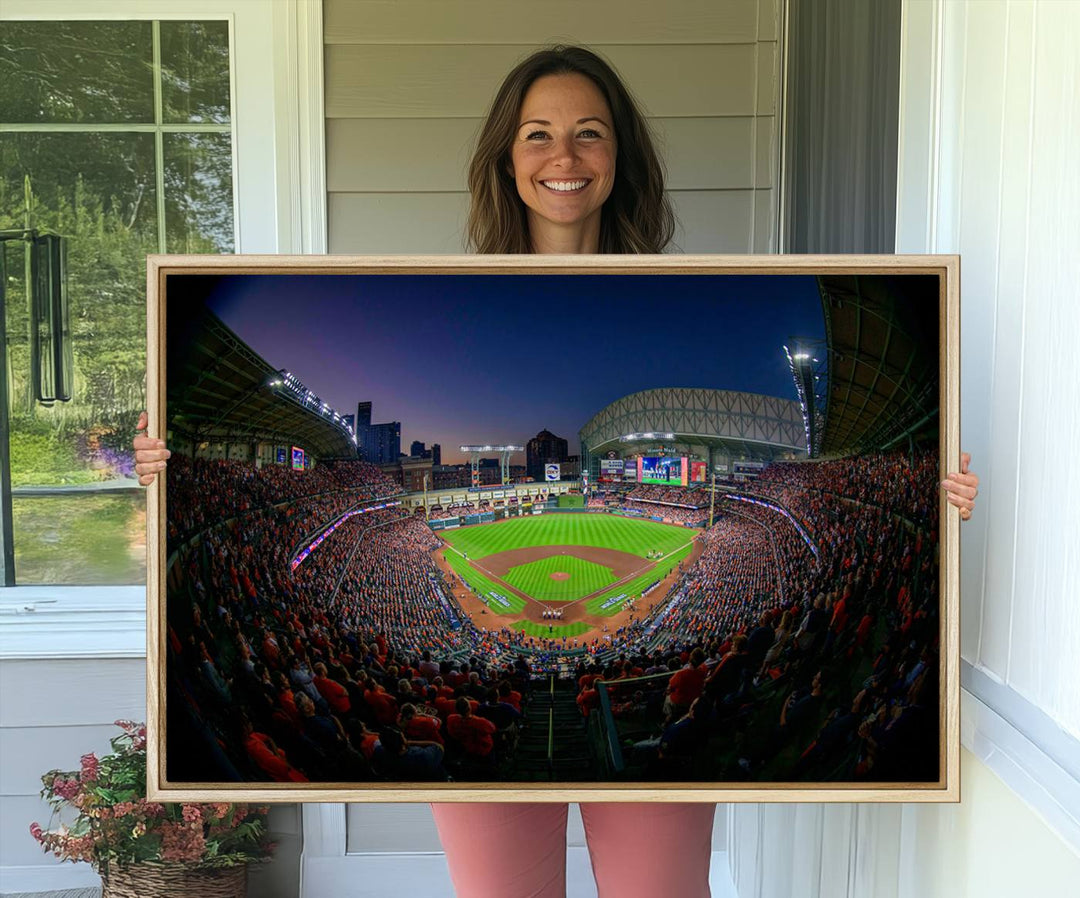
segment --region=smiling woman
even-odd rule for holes
[[[669,245],[674,232],[674,217],[664,190],[663,171],[646,121],[630,93],[608,63],[581,47],[557,47],[532,54],[508,75],[496,95],[482,129],[467,177],[471,200],[468,227],[469,247],[481,253],[660,253]]]
[[[528,90],[520,114],[522,121],[511,149],[511,167],[518,193],[526,207],[533,252],[583,253],[583,246],[598,244],[603,205],[611,194],[615,171],[616,148],[610,110],[598,87],[584,75],[564,74],[539,78]]]

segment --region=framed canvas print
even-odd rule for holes
[[[592,800],[735,801],[957,800],[959,795],[958,668],[958,515],[937,485],[959,460],[957,257],[150,257],[148,264],[150,434],[165,436],[173,456],[149,495],[149,790],[157,799],[288,801]]]

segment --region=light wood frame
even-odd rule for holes
[[[955,802],[960,800],[959,513],[940,494],[940,559],[940,780],[934,783],[892,783],[869,786],[853,783],[705,783],[583,783],[418,783],[321,783],[317,784],[169,783],[165,776],[165,602],[164,477],[147,490],[147,648],[148,798],[173,801],[323,802],[514,802],[518,801],[795,802]],[[959,463],[959,257],[954,255],[867,256],[249,256],[150,256],[147,261],[149,434],[163,433],[165,400],[165,278],[170,274],[552,274],[638,274],[931,275],[939,277],[940,467],[942,477]]]

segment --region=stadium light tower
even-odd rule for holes
[[[504,485],[510,483],[509,472],[509,460],[512,453],[524,451],[524,447],[513,445],[461,445],[459,450],[470,454],[472,474],[471,480],[473,486],[480,486],[479,461],[481,455],[490,452],[496,452],[500,453],[501,471],[501,481]]]
[[[809,457],[813,458],[819,456],[824,432],[828,377],[827,366],[821,360],[827,358],[827,347],[822,341],[791,338],[791,347],[785,345],[783,349],[793,378],[803,415],[807,450]]]

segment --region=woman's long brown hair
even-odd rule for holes
[[[580,74],[593,81],[606,99],[613,118],[617,148],[613,189],[602,210],[599,249],[600,254],[659,253],[670,243],[674,232],[674,217],[664,190],[664,173],[647,124],[634,99],[610,65],[590,50],[574,46],[556,46],[532,54],[509,73],[496,95],[483,126],[467,175],[471,199],[467,230],[468,247],[479,254],[532,252],[525,209],[510,171],[510,149],[518,127],[519,112],[528,89],[540,77],[556,74]]]

